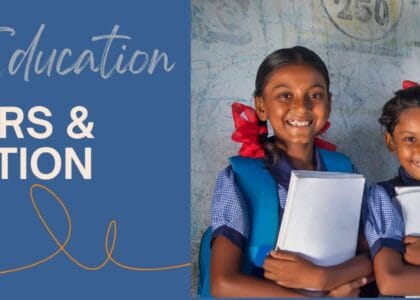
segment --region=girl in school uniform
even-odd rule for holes
[[[259,220],[274,218],[278,221],[281,217],[281,212],[285,205],[291,171],[295,169],[326,171],[324,152],[317,145],[317,135],[326,128],[331,109],[330,81],[328,71],[324,63],[316,53],[304,47],[297,46],[292,48],[280,49],[267,56],[258,69],[254,94],[255,104],[255,113],[241,106],[233,108],[238,118],[234,121],[238,127],[232,138],[245,143],[239,152],[242,157],[230,158],[230,166],[220,172],[217,178],[212,203],[212,232],[211,275],[210,279],[211,295],[219,297],[299,297],[303,296],[298,289],[313,289],[325,291],[328,296],[346,297],[358,295],[361,286],[365,285],[372,272],[371,260],[367,254],[361,254],[340,265],[329,267],[320,267],[301,257],[284,251],[273,252],[263,260],[263,267],[259,269],[254,249],[261,235],[265,234],[265,228],[259,228]],[[257,216],[264,206],[259,199],[252,198],[275,199],[278,209],[269,215]],[[270,122],[274,132],[274,137],[267,138],[266,122]],[[250,122],[244,125],[239,117],[244,112]],[[330,152],[342,160],[347,160],[352,165],[348,158],[337,152]],[[267,181],[274,182],[267,185]]]
[[[397,176],[393,179],[375,184],[370,189],[368,199],[368,216],[365,226],[365,234],[368,241],[373,259],[376,279],[379,290],[382,295],[396,295],[401,296],[420,295],[420,237],[404,236],[404,223],[401,210],[395,198],[394,186],[420,186],[420,86],[413,82],[404,81],[402,90],[397,91],[394,97],[385,104],[379,122],[386,128],[385,137],[386,144],[390,152],[395,153],[399,161],[400,165]]]

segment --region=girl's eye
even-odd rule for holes
[[[278,96],[279,99],[283,100],[287,100],[291,98],[293,96],[289,93],[283,92],[285,93],[280,93]]]
[[[322,93],[316,92],[315,93],[311,93],[309,96],[311,99],[318,100],[322,99],[323,97]]]
[[[403,139],[405,140],[403,141],[409,142],[407,143],[412,143],[416,141],[417,140],[413,137],[407,137]]]

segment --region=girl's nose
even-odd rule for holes
[[[302,96],[298,96],[300,97],[296,97],[293,102],[293,108],[296,110],[304,111],[309,110],[312,108],[312,103],[309,98],[310,97]]]

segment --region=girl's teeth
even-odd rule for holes
[[[412,161],[412,162],[416,167],[420,168],[420,162],[418,161]]]
[[[289,123],[289,124],[293,126],[299,126],[297,127],[305,126],[309,125],[309,121],[304,121],[292,120],[287,122]]]

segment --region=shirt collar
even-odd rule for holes
[[[420,181],[415,179],[410,175],[408,173],[404,168],[400,166],[399,171],[398,171],[401,181],[402,182],[404,186],[420,186]]]
[[[288,190],[290,178],[292,170],[297,170],[291,164],[289,159],[286,154],[281,150],[279,154],[279,159],[275,165],[268,170],[277,182],[279,184]],[[322,161],[317,147],[314,147],[314,151],[315,169],[317,171],[326,171],[325,167]]]

